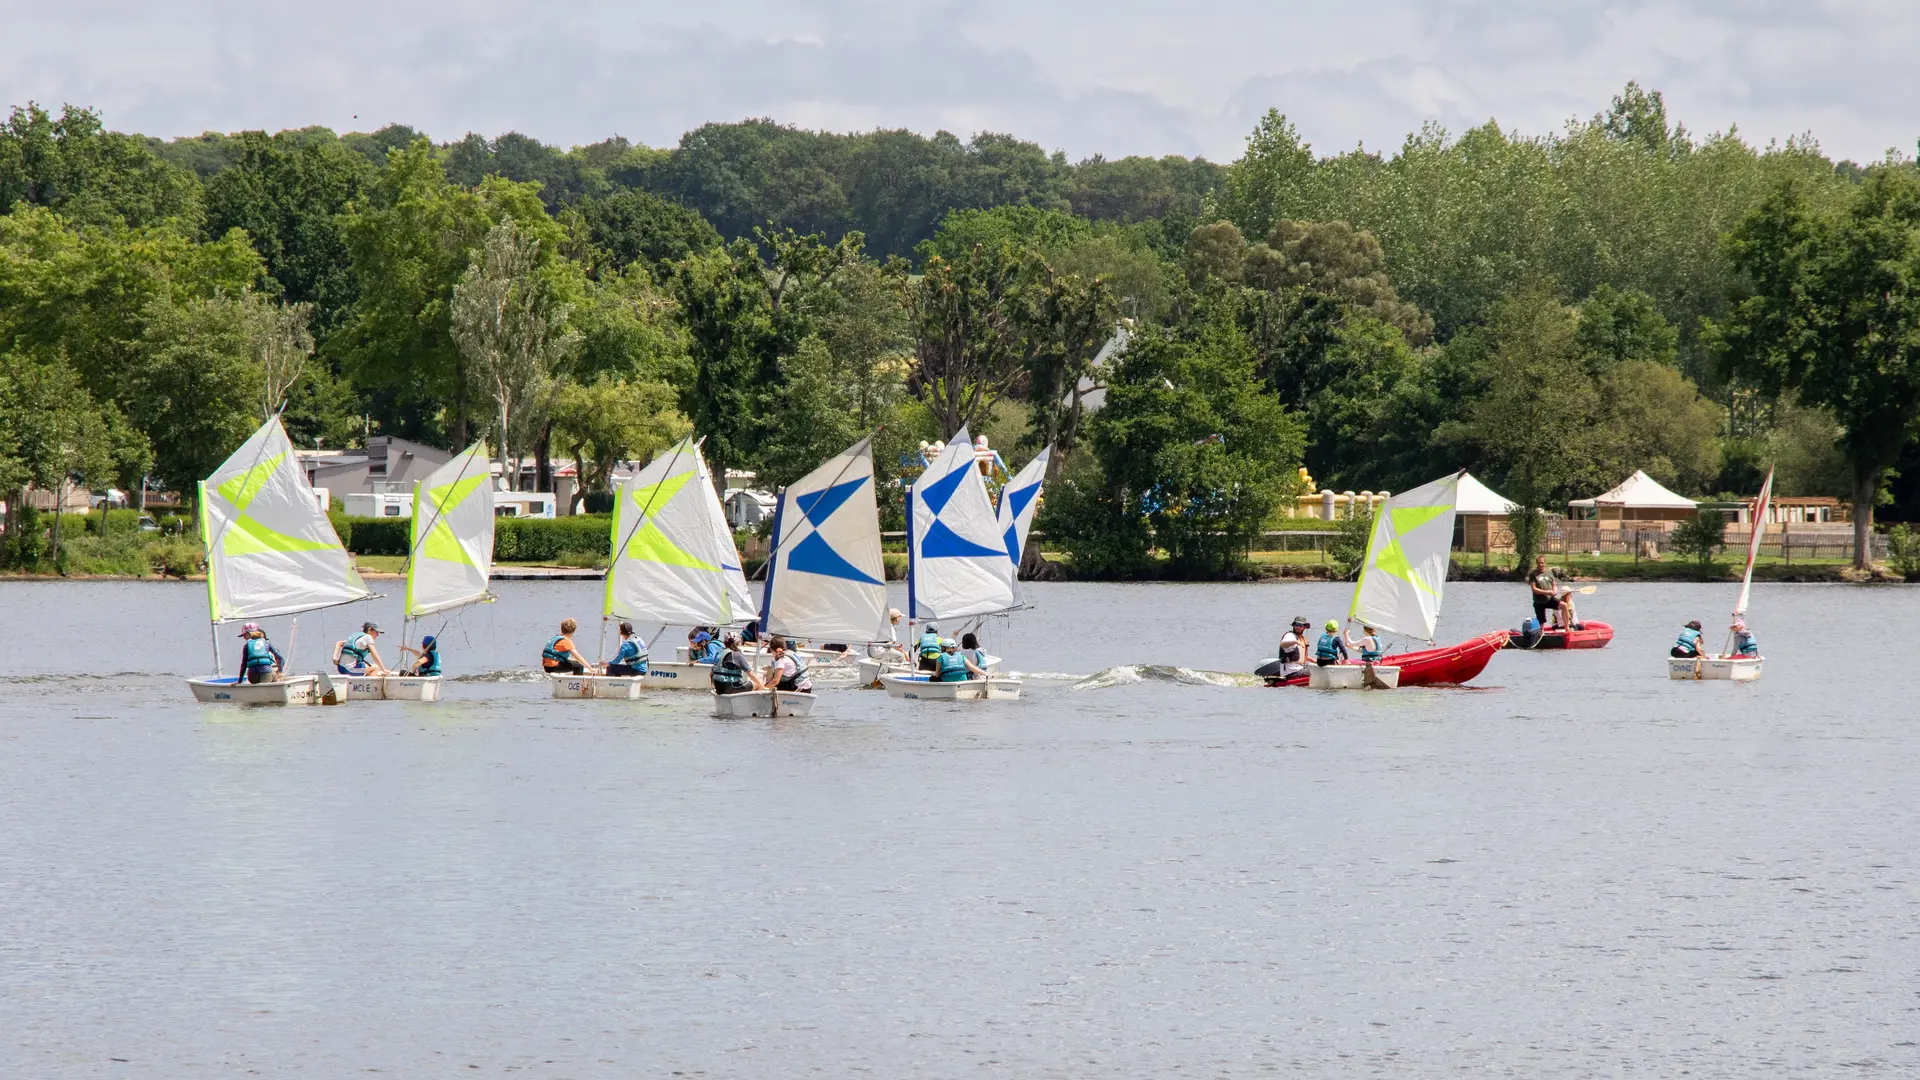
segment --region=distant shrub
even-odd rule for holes
[[[1895,570],[1908,582],[1920,581],[1920,532],[1903,523],[1893,526],[1888,532],[1889,557]]]
[[[1669,535],[1669,545],[1678,552],[1694,559],[1703,575],[1714,569],[1714,556],[1723,548],[1727,518],[1716,510],[1701,510],[1680,522]]]

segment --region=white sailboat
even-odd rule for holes
[[[283,673],[276,681],[254,683],[224,674],[219,646],[221,624],[306,612],[367,599],[370,593],[316,498],[277,415],[267,421],[198,487],[202,534],[206,547],[208,599],[213,641],[214,675],[187,681],[197,701],[279,705],[336,702],[346,697],[346,685],[326,675]]]
[[[1003,613],[1016,607],[1017,564],[1010,555],[1008,533],[1002,526],[975,461],[970,434],[963,426],[916,480],[907,493],[909,626],[922,622],[946,622]],[[1022,688],[1017,680],[992,678],[943,683],[922,672],[900,671],[878,676],[890,696],[920,700],[952,700],[958,698],[1016,698]]]
[[[874,480],[871,436],[829,460],[781,493],[775,512],[771,550],[761,604],[762,634],[854,642],[874,640],[885,620],[887,599]],[[714,696],[715,715],[725,717],[809,715],[815,702],[813,694],[762,690]]]
[[[1450,558],[1459,474],[1456,473],[1386,499],[1377,512],[1347,618],[1378,630],[1431,641],[1436,627]],[[1398,665],[1374,663],[1308,667],[1308,686],[1323,689],[1398,688],[1402,672]]]
[[[1763,673],[1764,657],[1704,656],[1690,659],[1669,657],[1669,679],[1681,681],[1756,681]],[[1769,509],[1773,471],[1771,467],[1754,505],[1751,522],[1748,552],[1736,604],[1732,614],[1735,620],[1744,621],[1748,609],[1753,569],[1764,533]]]
[[[624,619],[648,625],[708,625],[730,622],[732,614],[722,558],[705,504],[711,497],[697,445],[688,437],[664,452],[618,488],[603,606],[602,640],[609,620]],[[650,661],[649,674],[640,676],[552,675],[553,696],[563,698],[637,698],[643,688],[708,688],[707,665]]]
[[[489,590],[495,526],[493,478],[483,442],[475,444],[415,484],[405,600],[405,619],[410,624],[432,615],[443,614],[495,599]],[[354,699],[438,701],[443,677],[387,674],[345,677]],[[410,634],[403,632],[403,645]]]
[[[1039,500],[1052,448],[1049,444],[1003,487],[996,514],[998,524],[1002,532],[1008,556],[1015,568],[1014,585],[1016,603],[1024,603],[1024,593],[1018,577],[1018,569],[1023,560],[1024,552],[1033,521],[1039,507]]]

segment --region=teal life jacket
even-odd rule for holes
[[[970,658],[977,667],[984,671],[988,668],[987,656],[983,649],[961,650]]]
[[[542,651],[542,658],[548,667],[555,666],[569,658],[556,649],[557,644],[568,635],[561,634],[551,638]]]
[[[630,666],[645,671],[648,661],[648,654],[643,644],[636,638],[630,638],[622,641],[618,652],[613,662]]]
[[[422,656],[415,674],[421,676],[438,676],[442,674],[440,657],[436,644],[426,650]]]
[[[1690,652],[1698,653],[1701,640],[1701,632],[1688,627],[1683,629],[1678,636],[1675,647]]]
[[[939,658],[937,680],[943,682],[951,682],[966,681],[969,677],[966,659],[957,652],[951,653],[942,653]]]
[[[1323,661],[1330,661],[1339,659],[1343,654],[1343,646],[1338,636],[1332,633],[1324,633],[1319,638],[1316,647],[1316,660]]]
[[[1755,636],[1749,631],[1739,631],[1735,637],[1735,644],[1734,655],[1742,657],[1758,657],[1760,653]]]
[[[1364,663],[1373,663],[1378,661],[1384,656],[1383,651],[1379,647],[1377,637],[1370,636],[1363,640],[1359,656]],[[1372,647],[1368,648],[1367,642],[1372,642]]]
[[[923,659],[934,659],[941,655],[940,637],[936,634],[930,632],[925,634],[919,639],[918,646],[919,656]]]
[[[261,668],[274,666],[276,662],[271,648],[264,638],[248,638],[243,645],[243,659],[245,668]]]
[[[781,691],[801,692],[800,684],[807,679],[808,667],[801,662],[796,654],[789,652],[788,656],[794,663],[795,669],[792,675],[780,678],[775,688]]]
[[[368,634],[363,632],[343,643],[341,648],[342,662],[348,666],[364,666],[368,661],[372,647]]]
[[[745,668],[736,663],[737,651],[727,650],[714,664],[710,678],[713,688],[722,693],[730,693],[746,690],[749,686]]]

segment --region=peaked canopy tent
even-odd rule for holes
[[[1503,550],[1511,547],[1511,533],[1503,527],[1509,515],[1518,506],[1470,474],[1462,471],[1457,483],[1456,524],[1455,546],[1465,551],[1484,553],[1493,550]]]
[[[1697,510],[1697,503],[1664,487],[1642,470],[1637,471],[1611,490],[1590,499],[1574,500],[1568,504],[1574,518],[1591,518],[1603,521],[1676,521],[1691,517]]]

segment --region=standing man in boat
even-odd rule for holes
[[[1549,612],[1558,613],[1561,608],[1556,578],[1547,567],[1545,556],[1536,556],[1534,568],[1526,577],[1530,588],[1535,620],[1542,630],[1549,628]]]

